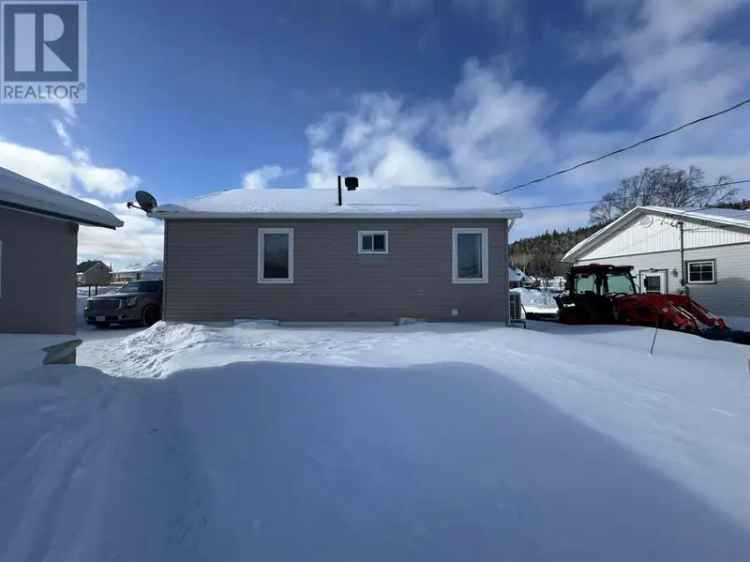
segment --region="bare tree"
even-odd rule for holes
[[[604,195],[600,201],[590,209],[590,219],[593,224],[605,224],[613,220],[622,213],[620,202],[615,193],[609,193]]]
[[[727,176],[722,176],[710,184],[706,183],[704,170],[692,165],[688,170],[676,170],[667,164],[656,168],[645,168],[640,174],[621,180],[620,185],[617,189],[604,195],[599,203],[590,209],[590,219],[592,223],[597,224],[608,222],[637,206],[655,205],[669,207],[698,208],[730,202],[736,195],[737,191],[733,186],[726,184],[732,180]]]

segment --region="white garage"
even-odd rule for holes
[[[718,314],[737,316],[750,316],[750,210],[714,209],[687,210],[658,207],[637,207],[595,233],[575,246],[564,255],[563,262],[579,264],[597,263],[634,266],[633,274],[643,292],[675,293],[687,291],[694,299]]]

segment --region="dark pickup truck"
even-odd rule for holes
[[[102,328],[112,324],[140,324],[149,326],[160,320],[161,316],[162,290],[162,281],[140,281],[128,283],[115,292],[99,295],[88,299],[83,312],[87,322]]]

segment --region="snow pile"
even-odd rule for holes
[[[510,290],[521,295],[521,302],[526,313],[532,315],[546,315],[550,316],[558,314],[558,308],[552,292],[546,290],[522,288],[514,288]]]
[[[80,355],[113,376],[85,367],[28,368],[22,376],[0,378],[0,556],[3,560],[244,561],[332,560],[339,561],[614,560],[746,560],[750,554],[750,377],[747,370],[748,347],[660,331],[654,356],[648,354],[654,331],[647,328],[563,325],[531,322],[528,330],[468,324],[417,324],[396,327],[294,328],[245,322],[225,327],[161,323],[141,332],[89,332]]]
[[[317,335],[308,339],[305,331],[291,328],[279,328],[271,322],[257,321],[241,321],[232,326],[185,324],[169,324],[162,321],[147,329],[125,337],[114,346],[111,339],[105,336],[86,343],[79,349],[79,364],[95,366],[112,375],[139,378],[160,378],[184,369],[227,365],[239,361],[267,361],[280,360],[294,362],[312,362],[349,364],[353,361],[345,358],[350,355],[363,354],[374,346],[360,332],[344,329],[334,330],[335,338],[321,338]]]

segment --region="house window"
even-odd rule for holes
[[[258,282],[269,284],[292,284],[294,279],[294,230],[290,228],[259,228],[258,233]]]
[[[716,283],[715,272],[715,260],[707,260],[701,261],[686,262],[688,279],[688,283],[695,284],[707,284]]]
[[[481,228],[457,228],[453,230],[452,243],[452,277],[453,283],[464,284],[488,283],[488,230]]]
[[[358,254],[389,254],[389,248],[388,231],[358,231]]]

